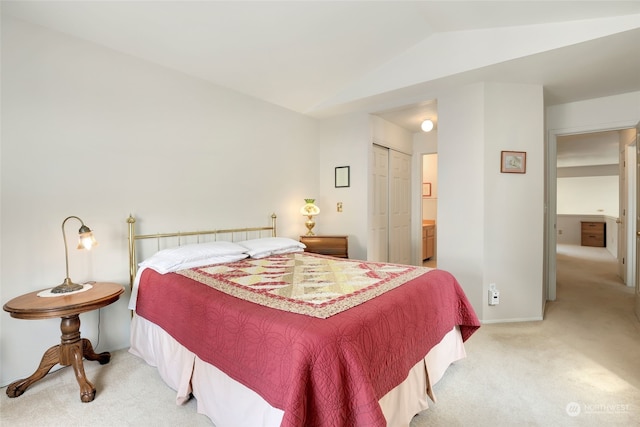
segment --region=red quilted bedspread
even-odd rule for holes
[[[456,325],[460,326],[463,339],[469,338],[480,324],[460,285],[452,275],[442,270],[432,270],[371,300],[325,319],[273,309],[234,297],[174,272],[163,276],[148,268],[141,276],[136,310],[139,315],[157,324],[203,360],[216,366],[232,378],[257,392],[273,406],[284,410],[283,426],[386,426],[378,400],[405,379],[410,369]]]

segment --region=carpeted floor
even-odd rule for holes
[[[485,325],[466,343],[468,357],[450,367],[445,376],[435,387],[437,402],[413,419],[410,427],[445,426],[637,426],[640,419],[640,324],[633,314],[633,289],[624,286],[616,274],[616,262],[604,249],[573,246],[558,246],[558,265],[557,301],[548,303],[544,321]],[[3,388],[0,398],[0,425],[5,426],[212,426],[210,419],[197,413],[194,400],[183,406],[174,405],[175,393],[160,380],[156,370],[123,350],[113,352],[111,364],[101,366],[94,362],[85,362],[87,376],[97,388],[96,400],[88,404],[80,402],[75,377],[69,367],[53,373],[32,386],[20,398],[8,399]]]
[[[438,402],[414,419],[411,427],[428,426],[623,426],[638,425],[640,418],[640,324],[633,314],[633,289],[625,287],[617,275],[617,264],[605,249],[563,245],[558,247],[557,301],[547,303],[545,321],[484,325],[466,344],[468,358],[451,367],[441,382],[434,386]]]

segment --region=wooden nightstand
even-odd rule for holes
[[[300,236],[300,241],[306,245],[305,251],[320,254],[343,258],[348,258],[348,237],[346,236],[333,235],[321,236],[308,236]]]
[[[41,319],[61,317],[61,344],[53,346],[45,352],[37,369],[30,377],[16,381],[9,385],[6,392],[9,397],[17,397],[23,394],[28,387],[44,377],[55,364],[66,366],[72,365],[80,388],[80,397],[82,402],[90,402],[95,398],[96,388],[87,379],[84,371],[83,358],[105,364],[110,361],[110,353],[104,352],[96,355],[89,340],[84,338],[80,338],[80,323],[79,314],[101,308],[115,302],[124,291],[123,286],[113,283],[91,283],[92,287],[82,292],[69,294],[56,294],[59,296],[45,297],[37,296],[41,291],[37,291],[14,298],[5,304],[3,309],[8,312],[12,317],[20,319]]]

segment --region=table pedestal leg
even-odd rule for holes
[[[79,314],[66,317],[63,317],[61,323],[61,344],[49,348],[45,353],[36,372],[26,379],[19,380],[9,385],[6,392],[9,397],[17,397],[23,394],[28,387],[45,376],[54,365],[72,366],[78,383],[80,387],[80,398],[82,402],[91,402],[95,397],[96,390],[92,383],[87,380],[84,370],[83,359],[97,361],[102,365],[110,362],[110,353],[106,351],[97,355],[88,339],[80,338],[80,325]]]
[[[99,354],[95,353],[91,343],[87,338],[81,338],[83,353],[84,358],[91,361],[98,361],[102,365],[109,363],[110,359],[110,353],[108,352],[99,353]]]
[[[28,378],[19,380],[12,383],[7,387],[6,393],[10,398],[17,397],[23,394],[28,387],[42,378],[49,372],[52,367],[58,363],[59,359],[60,345],[55,345],[47,350],[44,354],[42,358],[39,366],[35,373]]]

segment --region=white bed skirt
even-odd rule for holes
[[[181,404],[187,401],[192,394],[196,398],[198,412],[209,417],[216,427],[275,427],[280,425],[283,414],[282,410],[272,407],[259,395],[252,390],[237,382],[212,365],[203,361],[180,344],[161,328],[155,324],[134,314],[131,327],[131,343],[130,352],[146,361],[150,365],[157,368],[161,377],[169,387],[177,391],[176,403]],[[426,357],[412,368],[407,379],[379,400],[381,407],[389,427],[408,427],[414,415],[428,408],[429,396],[433,401],[432,386],[439,381],[450,364],[467,356],[459,330],[456,326],[428,353]]]

